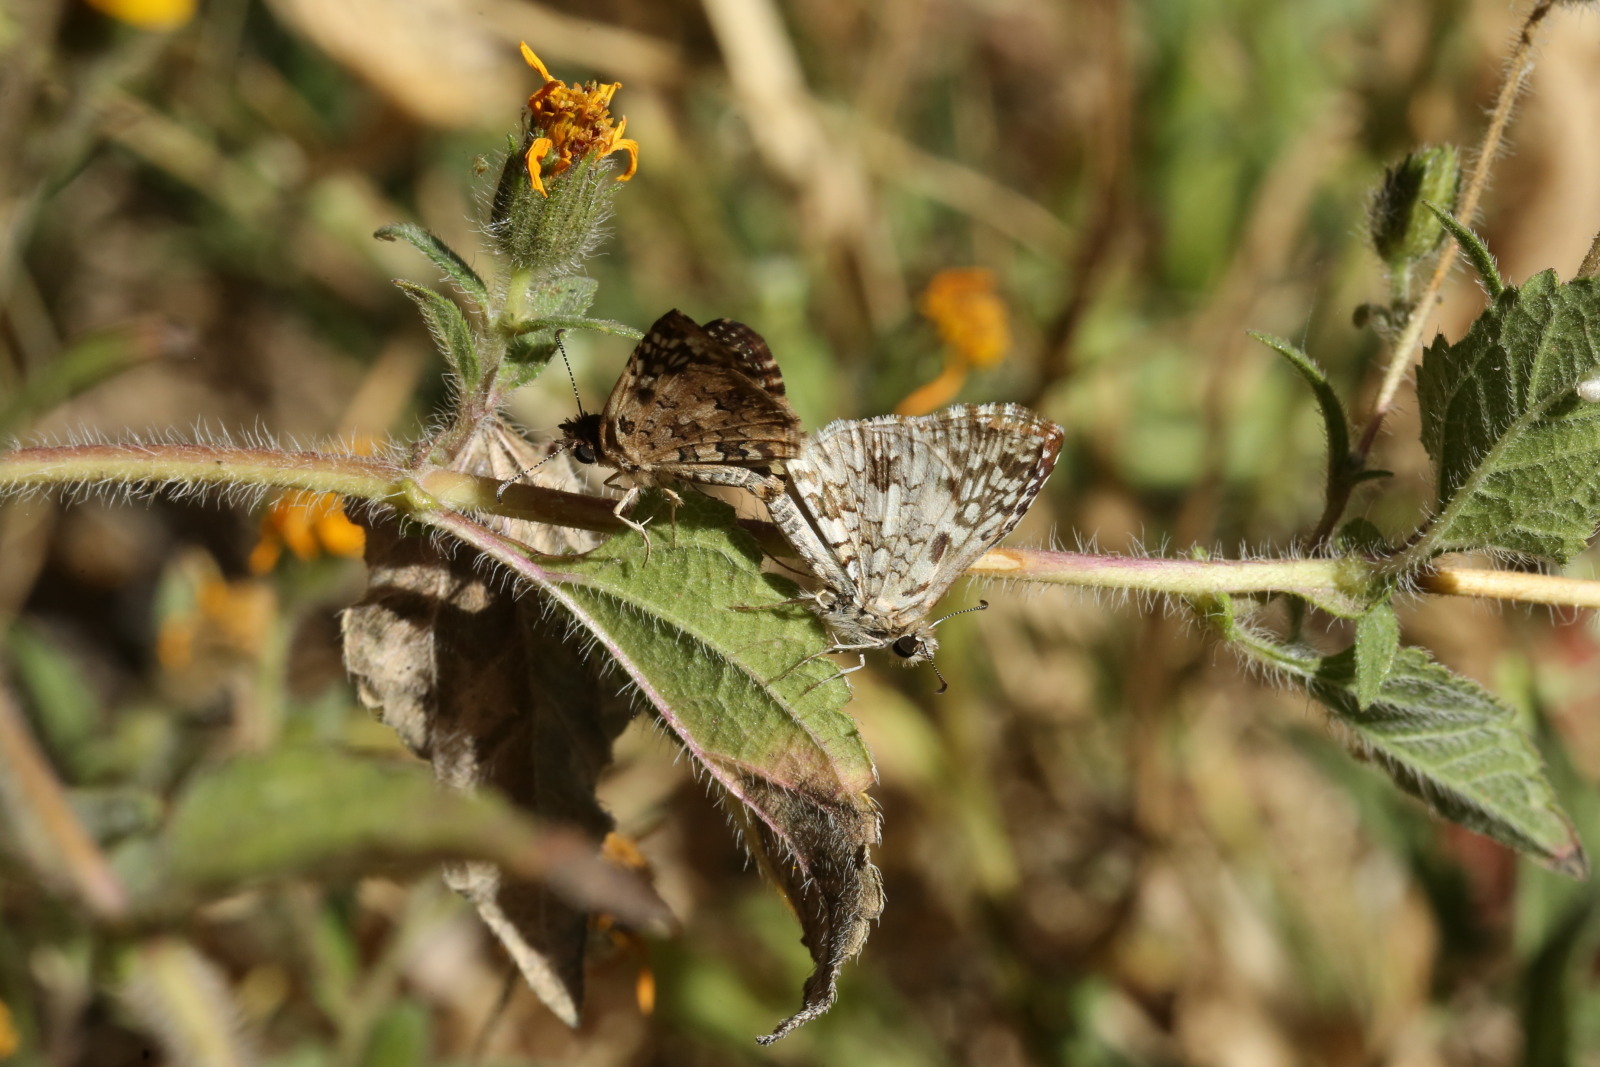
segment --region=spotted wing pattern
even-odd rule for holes
[[[786,387],[780,370],[764,338],[751,327],[731,319],[717,319],[705,324],[703,328],[712,339],[730,349],[740,357],[739,368],[755,380],[772,397],[786,397]]]
[[[684,479],[728,483],[728,477],[698,469],[704,466],[760,466],[796,456],[801,438],[799,420],[786,400],[779,369],[764,341],[748,326],[720,319],[703,328],[675,309],[660,318],[640,341],[611,394],[601,417],[600,462],[629,472],[664,473]]]
[[[805,513],[799,514],[788,497],[773,504],[773,517],[816,573],[832,606],[822,612],[840,645],[887,644],[921,626],[928,612],[967,568],[1016,526],[1052,471],[1064,436],[1062,428],[1016,404],[958,405],[928,416],[879,418],[833,423],[814,435],[787,468],[792,493]]]

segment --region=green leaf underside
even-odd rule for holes
[[[637,673],[665,699],[670,709],[662,716],[702,763],[742,775],[753,774],[827,802],[860,793],[876,782],[875,767],[852,719],[842,711],[850,693],[834,662],[822,657],[796,667],[797,661],[827,646],[821,627],[801,605],[771,606],[795,594],[790,582],[760,572],[761,553],[752,538],[731,526],[731,509],[689,490],[677,515],[676,545],[668,506],[634,508],[633,519],[650,518],[651,556],[647,564],[639,536],[631,531],[615,536],[587,557],[562,561],[561,570],[582,575],[584,584],[566,587],[577,602],[616,640]],[[763,606],[770,610],[744,611],[737,608]]]
[[[1360,707],[1366,708],[1379,698],[1383,681],[1387,678],[1399,651],[1400,629],[1396,614],[1391,604],[1386,601],[1376,605],[1357,622],[1353,647],[1354,667],[1354,693]]]
[[[431,232],[414,224],[406,223],[382,227],[373,235],[380,240],[405,240],[424,255],[481,310],[487,308],[489,303],[487,288],[483,280],[462,257]]]
[[[1578,878],[1587,876],[1587,860],[1571,822],[1561,810],[1536,748],[1517,722],[1516,712],[1471,680],[1452,673],[1417,647],[1399,648],[1373,702],[1362,707],[1356,693],[1356,662],[1353,648],[1325,658],[1304,647],[1271,646],[1270,661],[1297,678],[1330,711],[1352,749],[1377,763],[1400,787],[1423,800],[1437,814],[1528,855],[1557,872]]]
[[[834,1001],[839,968],[859,952],[883,906],[881,879],[869,856],[880,837],[877,810],[865,791],[877,780],[871,757],[852,719],[842,711],[850,692],[836,665],[825,658],[800,662],[827,645],[820,624],[799,605],[777,606],[795,593],[791,582],[760,572],[761,554],[753,539],[733,526],[729,507],[685,489],[674,536],[670,509],[661,504],[633,509],[634,520],[653,519],[649,562],[637,532],[616,535],[587,557],[563,561],[561,570],[581,574],[581,582],[560,587],[587,625],[647,694],[666,725],[727,793],[747,848],[793,904],[815,967],[804,988],[801,1008],[760,1040],[768,1044],[826,1011]]]
[[[1600,404],[1582,401],[1574,387],[1600,370],[1600,280],[1585,279],[1563,284],[1548,270],[1517,289],[1506,289],[1457,344],[1437,343],[1427,350],[1417,376],[1424,443],[1435,464],[1440,512],[1410,558],[1414,561],[1441,551],[1493,548],[1563,562],[1582,550],[1600,520]]]
[[[476,383],[479,373],[479,368],[475,338],[459,307],[452,300],[429,288],[402,280],[396,280],[395,284],[412,299],[420,311],[431,334],[461,380],[468,387]]]

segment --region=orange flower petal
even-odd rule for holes
[[[176,28],[188,22],[194,15],[197,7],[196,0],[88,0],[90,6],[113,18],[139,28],[151,30],[167,30]]]

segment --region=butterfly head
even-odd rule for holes
[[[563,435],[563,444],[578,462],[585,464],[596,463],[601,452],[600,441],[601,415],[597,413],[583,413],[558,425]]]
[[[923,625],[901,635],[889,644],[889,648],[904,666],[911,666],[931,660],[938,647],[938,642],[932,631],[932,625]]]

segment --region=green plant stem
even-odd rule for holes
[[[162,484],[177,487],[213,486],[232,489],[279,488],[330,492],[384,503],[405,492],[406,473],[394,464],[372,457],[197,444],[111,444],[24,448],[0,453],[0,495],[9,495],[21,489],[72,486],[92,486],[111,489]]]
[[[991,549],[967,573],[978,577],[1002,577],[1041,583],[1186,596],[1241,594],[1292,593],[1316,600],[1360,598],[1369,587],[1374,572],[1370,564],[1355,559],[1203,560],[1107,555],[1012,548]]]
[[[528,556],[516,558],[510,543],[472,523],[460,525],[461,513],[474,512],[605,532],[621,529],[611,500],[521,484],[513,485],[497,500],[498,481],[443,469],[415,472],[374,457],[187,444],[53,446],[0,452],[0,498],[32,490],[79,487],[106,489],[214,486],[218,489],[286,488],[331,493],[382,504],[451,533],[536,581],[562,581],[569,576],[550,573]],[[1231,560],[1136,557],[1002,547],[989,552],[968,571],[972,576],[1176,596],[1294,594],[1320,604],[1362,605],[1387,581],[1384,562],[1346,558]],[[1600,582],[1506,571],[1440,566],[1419,573],[1417,583],[1424,592],[1576,607],[1600,607]],[[775,526],[747,519],[740,524],[772,555],[791,555]]]
[[[1499,151],[1523,81],[1531,68],[1535,33],[1557,0],[1538,0],[1523,25],[1469,175],[1455,208],[1455,217],[1470,226],[1487,183],[1490,168]],[[1395,344],[1370,417],[1357,446],[1357,455],[1364,458],[1369,452],[1407,372],[1412,368],[1414,355],[1445,280],[1454,265],[1456,241],[1446,237],[1434,269]]]

